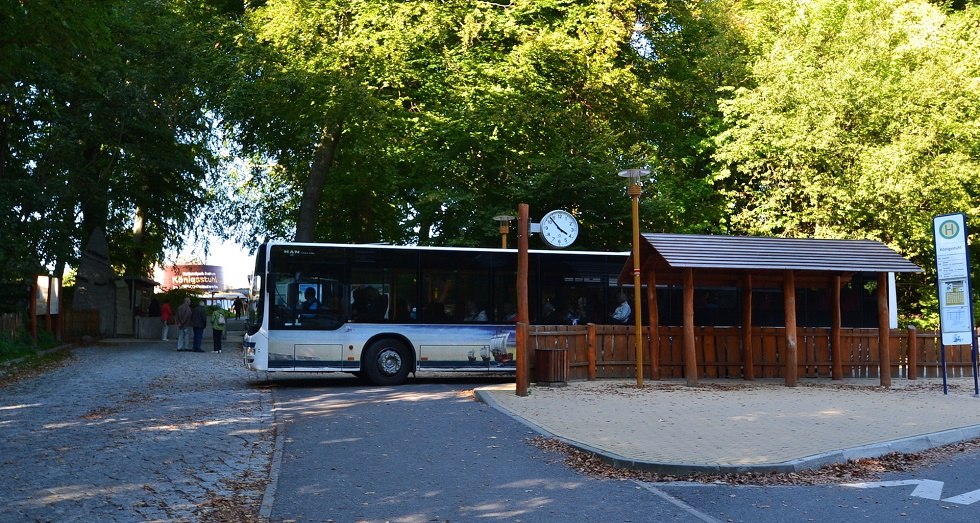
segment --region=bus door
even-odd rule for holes
[[[342,308],[343,286],[336,280],[311,277],[284,277],[278,274],[273,299],[275,305],[270,322],[269,369],[288,370],[340,370],[343,366],[343,349],[346,344],[345,314]]]
[[[303,278],[296,282],[295,328],[303,334],[294,342],[293,351],[296,368],[308,369],[322,369],[338,370],[344,367],[344,348],[347,343],[346,315],[342,305],[345,293],[343,285],[338,280],[319,278]]]

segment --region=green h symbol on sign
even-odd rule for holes
[[[943,237],[947,239],[951,239],[957,236],[959,232],[959,228],[958,223],[952,220],[947,220],[940,225],[940,233]]]

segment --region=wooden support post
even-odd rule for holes
[[[890,342],[890,332],[888,298],[888,273],[882,272],[878,274],[877,285],[878,317],[879,315],[879,367],[880,385],[883,387],[891,387]]]
[[[742,340],[742,348],[743,378],[746,380],[754,380],[754,368],[752,326],[752,303],[753,287],[752,276],[749,272],[743,276],[742,301],[742,324],[741,328]]]
[[[831,322],[831,332],[830,343],[832,367],[832,380],[840,380],[843,378],[841,337],[842,328],[841,313],[841,277],[838,273],[831,278],[832,301]]]
[[[797,330],[796,311],[795,288],[795,274],[793,270],[786,270],[784,273],[784,280],[783,284],[786,346],[784,369],[785,386],[792,387],[797,386],[797,376],[798,372],[797,365],[798,358],[797,349]]]
[[[529,224],[529,204],[520,203],[519,208],[518,243],[517,299],[518,313],[518,324],[516,353],[516,395],[521,396],[527,396],[528,385],[530,380],[529,362],[527,356],[528,351],[527,342],[527,325],[529,321],[528,282],[528,246]],[[520,323],[524,323],[523,338],[520,327]]]
[[[908,380],[916,380],[918,372],[918,348],[917,331],[915,326],[909,326],[908,331]]]
[[[597,325],[593,323],[587,323],[587,345],[588,371],[588,381],[595,381],[597,372],[596,369],[596,352],[597,330]]]
[[[684,365],[686,381],[687,385],[692,386],[698,384],[697,367],[694,333],[694,293],[693,270],[687,267],[684,271],[683,308],[684,350]]]
[[[525,322],[518,322],[516,325],[516,363],[517,367],[516,372],[516,395],[523,397],[527,396],[530,379],[529,334],[529,324]]]
[[[648,271],[647,286],[647,304],[650,339],[648,345],[649,361],[651,373],[651,379],[656,380],[660,380],[660,365],[659,350],[660,346],[659,329],[659,318],[658,301],[656,291],[656,284],[655,271]]]

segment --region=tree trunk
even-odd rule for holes
[[[342,131],[342,124],[337,124],[333,126],[325,126],[321,132],[310,173],[305,185],[297,219],[295,242],[315,242],[315,233],[324,189],[329,171],[333,164],[335,155],[340,139]]]

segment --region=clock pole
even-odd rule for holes
[[[528,278],[528,252],[529,220],[529,205],[521,202],[518,209],[518,250],[517,293],[518,319],[516,334],[516,363],[516,395],[521,396],[527,396],[528,392],[529,373],[527,357],[527,327],[529,323]]]

